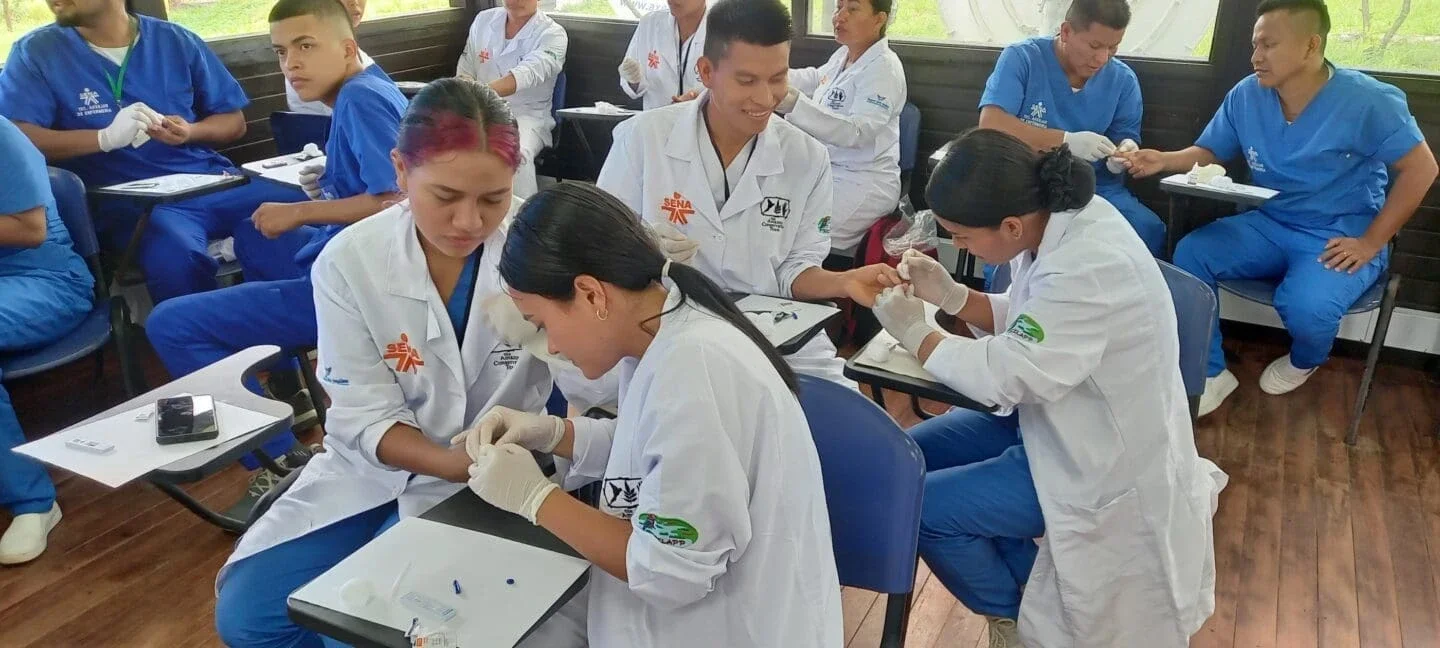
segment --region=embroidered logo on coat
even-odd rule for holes
[[[638,492],[642,482],[641,478],[620,477],[605,479],[602,486],[604,508],[608,512],[623,519],[631,519],[638,504]]]
[[[394,370],[399,373],[418,373],[418,368],[425,364],[417,348],[410,345],[407,334],[402,333],[398,342],[387,344],[383,358],[386,362],[394,360]]]
[[[673,224],[682,225],[688,224],[688,217],[694,213],[693,204],[678,192],[674,192],[672,196],[663,199],[660,209],[668,213],[667,219]]]
[[[653,536],[662,543],[670,546],[681,547],[687,547],[696,543],[699,539],[698,529],[683,519],[661,517],[651,513],[646,513],[639,516],[639,528]]]
[[[657,51],[653,50],[649,52],[647,59],[647,65],[652,69],[658,69],[661,61],[660,57]]]
[[[486,49],[482,49],[478,56],[479,60],[481,64],[487,63],[492,57],[491,52],[489,48],[484,48]]]

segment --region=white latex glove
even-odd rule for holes
[[[320,180],[325,173],[325,164],[311,164],[303,167],[298,176],[303,192],[312,200],[324,200],[323,190],[320,186]]]
[[[664,221],[652,224],[647,221],[646,224],[658,246],[666,258],[677,263],[688,263],[698,251],[699,244],[688,237],[671,223]]]
[[[1117,146],[1103,135],[1088,131],[1080,132],[1066,132],[1063,137],[1063,142],[1068,145],[1072,153],[1088,162],[1094,162],[1105,158],[1116,152]]]
[[[914,249],[906,249],[896,270],[901,278],[912,283],[914,294],[921,299],[938,307],[946,313],[953,315],[959,312],[967,304],[970,291],[967,287],[953,280],[947,269],[936,260]]]
[[[557,364],[563,366],[572,366],[569,360],[563,357],[549,352],[548,338],[543,331],[525,319],[510,297],[503,293],[497,293],[482,299],[482,317],[486,324],[506,343],[520,348],[548,364]]]
[[[108,126],[98,132],[98,143],[102,152],[109,152],[125,146],[139,146],[149,140],[146,129],[159,125],[164,119],[143,103],[133,103],[121,109]]]
[[[914,295],[910,286],[893,286],[882,291],[877,298],[872,311],[882,326],[908,350],[918,356],[920,347],[929,334],[939,330],[926,322],[923,301]]]
[[[790,85],[785,96],[775,109],[776,112],[783,115],[787,114],[793,110],[798,102],[800,94],[797,88]]]
[[[559,486],[545,477],[529,451],[517,445],[489,445],[482,448],[468,472],[471,478],[468,483],[470,489],[487,502],[498,508],[520,515],[535,525],[539,507],[553,491],[559,490]]]
[[[642,80],[643,70],[640,64],[632,58],[627,57],[622,60],[619,69],[621,79],[633,86],[638,86]]]
[[[1116,154],[1133,152],[1139,150],[1138,144],[1132,139],[1127,138],[1117,145],[1115,154],[1110,157],[1106,159],[1106,166],[1109,171],[1114,174],[1123,174],[1128,169],[1123,158],[1115,157]]]
[[[476,425],[451,439],[452,446],[464,443],[468,454],[475,460],[486,445],[514,444],[529,449],[547,453],[552,451],[564,437],[565,421],[557,416],[524,412],[501,406],[495,406],[479,419]]]

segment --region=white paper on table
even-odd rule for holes
[[[163,196],[181,193],[221,183],[227,181],[234,176],[229,175],[195,174],[180,173],[112,185],[102,188],[107,190],[124,191],[148,195]]]
[[[156,469],[191,456],[230,440],[249,434],[278,420],[275,416],[216,401],[217,424],[220,432],[216,439],[165,445],[156,442],[157,422],[152,403],[91,423],[70,428],[13,449],[18,452],[100,482],[111,487],[119,487]],[[66,447],[65,441],[80,438],[102,441],[114,445],[114,451],[101,455]],[[148,413],[144,420],[137,420],[137,416]]]
[[[315,165],[325,166],[327,158],[323,155],[306,159],[300,154],[295,154],[293,162],[284,166],[267,169],[257,167],[258,162],[249,164],[244,167],[258,173],[260,177],[267,180],[297,187],[301,186],[299,175],[304,168]]]
[[[939,379],[925,369],[918,359],[906,349],[889,333],[883,329],[856,354],[855,364],[870,367],[930,382],[943,384]],[[938,307],[925,302],[925,314],[929,321],[934,321],[938,311]]]
[[[1206,183],[1190,183],[1186,173],[1178,173],[1162,179],[1162,184],[1200,187],[1207,190],[1225,194],[1240,195],[1264,200],[1268,200],[1278,195],[1278,191],[1262,187],[1238,183],[1233,183],[1223,186]]]
[[[770,326],[758,326],[773,345],[779,346],[810,330],[841,310],[832,306],[760,295],[749,295],[735,302],[738,308],[749,316],[771,317]],[[793,315],[777,321],[774,318],[776,313],[785,313]]]
[[[315,579],[291,594],[291,598],[402,631],[409,630],[416,615],[398,601],[400,597],[413,590],[456,609],[456,616],[447,623],[419,616],[422,627],[433,630],[442,625],[458,634],[460,646],[513,646],[589,567],[588,561],[491,535],[418,518],[405,518]],[[376,596],[359,608],[343,600],[339,590],[353,578],[368,581]],[[452,583],[459,580],[463,594],[456,595]]]

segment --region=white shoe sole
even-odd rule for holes
[[[0,556],[0,565],[17,565],[33,561],[44,553],[48,547],[48,534],[58,525],[64,514],[56,507],[55,513],[44,533],[42,540],[39,546],[36,550],[24,554]]]
[[[1204,398],[1202,394],[1201,405],[1197,414],[1197,418],[1202,418],[1212,413],[1219,408],[1238,387],[1239,383],[1238,379],[1232,379],[1227,381],[1221,391],[1219,396],[1209,408],[1204,407]]]

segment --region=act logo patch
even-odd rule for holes
[[[699,540],[698,530],[692,525],[682,519],[661,517],[651,513],[646,513],[639,516],[639,528],[655,537],[662,543],[670,546],[687,547],[692,545]]]
[[[1041,343],[1045,338],[1045,333],[1042,327],[1030,316],[1026,314],[1022,314],[1014,321],[1007,331],[1008,334],[1033,343]]]

